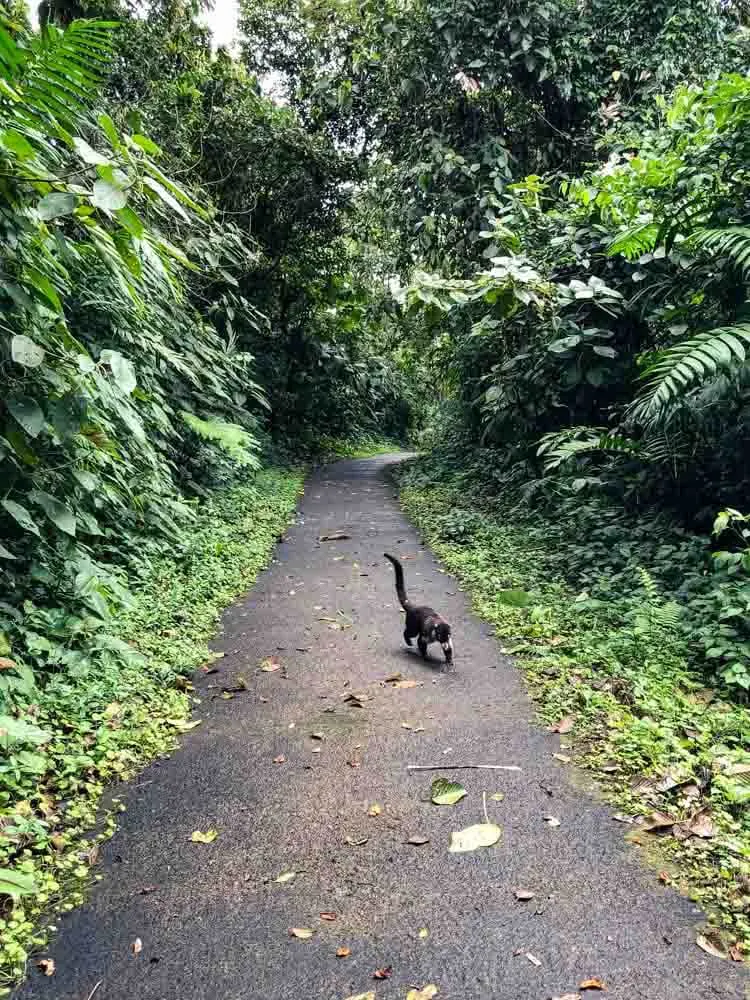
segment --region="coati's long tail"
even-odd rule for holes
[[[384,553],[385,558],[389,560],[393,565],[395,573],[396,590],[399,601],[401,605],[405,610],[410,607],[410,603],[406,595],[405,589],[404,576],[402,565],[398,559],[387,553]]]

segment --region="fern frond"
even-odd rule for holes
[[[613,453],[635,455],[641,455],[641,448],[637,441],[612,433],[603,428],[578,427],[545,435],[540,441],[536,455],[544,457],[544,468],[547,473],[559,467],[565,462],[588,453]]]
[[[695,386],[722,371],[734,368],[745,363],[750,342],[750,323],[728,327],[721,327],[688,339],[659,353],[643,375],[645,386],[629,409],[629,417],[647,426],[656,422],[666,409]]]
[[[737,268],[744,278],[750,274],[750,227],[737,226],[718,229],[701,229],[692,234],[689,240],[688,245],[705,250],[716,256],[725,257]]]
[[[631,260],[653,250],[659,237],[659,226],[654,222],[647,222],[634,227],[618,235],[610,244],[607,249],[608,255],[612,256],[620,254]]]

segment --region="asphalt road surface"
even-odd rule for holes
[[[608,807],[594,797],[582,776],[552,757],[561,740],[536,724],[518,672],[507,658],[404,518],[383,471],[397,456],[337,463],[319,470],[308,482],[297,521],[250,593],[226,611],[216,647],[226,654],[197,684],[201,725],[184,736],[181,749],[123,788],[127,807],[118,832],[102,853],[102,878],[85,906],[64,918],[50,950],[57,972],[47,979],[32,968],[18,1000],[89,1000],[139,1000],[341,1000],[373,990],[377,1000],[404,1000],[410,987],[438,986],[437,1000],[546,1000],[572,993],[615,1000],[707,1000],[743,997],[746,979],[739,967],[708,956],[694,945],[700,913],[644,866]],[[442,672],[437,645],[426,664],[402,643],[402,620],[384,550],[402,555],[410,595],[436,606],[455,626],[455,670]],[[483,791],[490,818],[504,830],[498,845],[463,854],[448,853],[451,832],[483,821]],[[459,779],[469,794],[454,808],[429,803],[430,782],[439,775]],[[228,701],[215,696],[241,674],[249,688]],[[521,771],[449,770],[467,763],[516,765]],[[220,834],[211,844],[191,843],[191,832],[213,828]],[[578,984],[596,977],[607,992],[581,991]],[[384,679],[399,673],[419,685],[398,687]],[[281,668],[264,673],[258,662],[276,656]],[[437,772],[409,772],[409,764],[441,765]],[[308,940],[290,937],[290,927],[314,930]],[[318,540],[334,530],[351,537],[336,541]],[[516,888],[535,893],[531,900],[516,900]]]

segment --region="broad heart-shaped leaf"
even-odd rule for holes
[[[504,605],[514,607],[525,607],[532,603],[532,597],[527,592],[520,590],[509,589],[499,591],[496,596],[497,601]]]
[[[497,843],[502,834],[501,828],[493,823],[483,823],[474,825],[463,830],[451,833],[449,852],[454,853],[462,853],[472,851],[482,847],[488,847]]]
[[[33,398],[23,395],[9,397],[6,401],[6,405],[11,414],[31,438],[36,438],[45,427],[45,416],[40,406]]]
[[[118,186],[104,179],[100,178],[94,184],[91,200],[93,205],[107,212],[114,212],[125,207],[127,203],[127,193]]]
[[[34,534],[40,536],[39,530],[29,511],[26,508],[12,500],[4,500],[0,502],[2,506],[24,530]]]
[[[52,734],[36,726],[11,716],[0,715],[0,748],[7,749],[14,744],[25,743],[40,746],[52,739]]]
[[[69,192],[53,192],[44,196],[37,205],[37,210],[43,221],[50,221],[56,218],[72,214],[75,209],[77,201],[75,195]]]
[[[13,897],[32,894],[35,893],[37,888],[32,876],[22,872],[3,868],[0,871],[0,894],[8,895]]]
[[[45,352],[43,348],[37,344],[28,336],[21,334],[17,334],[12,338],[11,345],[11,355],[14,362],[28,368],[35,368],[42,364],[45,356]]]
[[[62,531],[71,536],[76,536],[76,517],[69,507],[50,494],[37,490],[30,493],[29,498],[43,509],[51,521]]]
[[[105,165],[111,162],[108,158],[99,153],[95,150],[83,139],[77,137],[72,140],[76,151],[84,162],[91,165]]]
[[[109,350],[102,350],[100,357],[100,361],[105,364],[109,365],[117,385],[127,396],[133,392],[137,385],[135,370],[131,362],[117,351]]]
[[[12,560],[16,560],[17,558],[13,553],[8,550],[5,546],[0,543],[0,559]]]
[[[454,805],[468,793],[460,784],[452,782],[444,778],[438,777],[433,782],[431,788],[431,800],[434,804],[443,805]]]

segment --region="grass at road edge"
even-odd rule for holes
[[[644,587],[604,606],[572,590],[545,566],[545,543],[550,528],[539,517],[483,511],[459,483],[427,482],[423,466],[411,483],[408,466],[396,474],[401,481],[401,505],[446,566],[462,582],[479,616],[494,625],[506,651],[515,654],[544,723],[562,723],[560,758],[561,767],[571,761],[596,773],[630,840],[657,869],[653,878],[672,883],[696,901],[709,915],[708,939],[734,960],[746,960],[750,954],[750,758],[747,748],[748,708],[725,701],[691,670],[687,651],[671,629],[669,609],[645,579]],[[659,835],[643,832],[639,819],[659,812],[672,819]]]
[[[58,675],[44,690],[36,709],[36,723],[53,736],[44,749],[46,770],[30,784],[2,773],[0,815],[0,867],[18,868],[33,878],[37,892],[8,903],[0,913],[0,996],[8,996],[12,985],[23,977],[30,952],[40,952],[54,928],[53,916],[79,906],[92,879],[98,843],[113,833],[116,818],[111,810],[102,821],[98,809],[107,784],[134,776],[146,763],[173,750],[191,712],[189,674],[211,657],[208,645],[223,609],[252,584],[259,570],[266,564],[295,507],[304,476],[298,471],[272,469],[259,473],[250,483],[219,492],[201,505],[187,552],[178,560],[166,556],[157,561],[134,592],[135,602],[111,623],[107,640],[117,646],[110,667],[93,676],[85,670]]]

